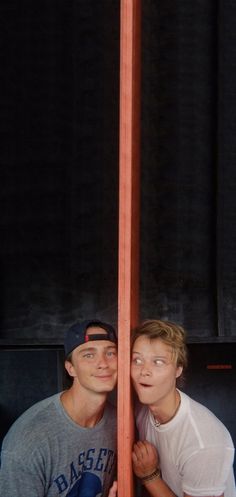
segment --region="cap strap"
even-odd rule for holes
[[[107,333],[105,334],[93,334],[85,335],[85,342],[99,340],[103,340],[112,341],[113,343],[114,339],[110,336],[111,335]]]

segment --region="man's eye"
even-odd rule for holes
[[[107,356],[110,357],[116,357],[117,355],[116,351],[109,351],[108,353],[107,351]]]
[[[165,365],[166,364],[164,360],[160,359],[156,359],[154,362],[156,365],[160,367]]]
[[[134,365],[141,365],[142,363],[141,359],[137,358],[133,358],[132,361]]]
[[[94,356],[94,354],[92,353],[86,353],[86,355],[85,353],[83,357],[88,358],[93,358]]]

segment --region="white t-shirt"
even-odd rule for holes
[[[232,439],[227,429],[217,417],[204,406],[193,400],[183,392],[179,392],[181,397],[180,407],[175,417],[169,422],[158,427],[155,426],[152,414],[147,406],[139,405],[137,409],[136,420],[140,440],[147,440],[156,446],[159,455],[162,478],[178,497],[182,497],[184,492],[190,495],[199,497],[212,495],[219,496],[224,492],[224,497],[236,497],[233,469],[234,449]]]

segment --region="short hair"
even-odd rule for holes
[[[178,368],[180,365],[183,369],[183,370],[187,368],[188,356],[186,342],[186,332],[181,326],[169,321],[166,321],[150,319],[144,321],[137,327],[133,330],[131,338],[131,343],[132,347],[137,339],[142,336],[149,338],[151,341],[158,338],[171,347],[173,355],[173,360]]]

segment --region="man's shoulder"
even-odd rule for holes
[[[184,417],[186,424],[189,423],[194,425],[194,431],[198,430],[204,440],[214,440],[216,443],[221,444],[220,443],[232,445],[232,441],[231,436],[227,428],[223,423],[216,415],[213,411],[203,404],[190,397],[182,392],[181,395],[181,403],[184,399],[185,409],[182,414],[189,414]]]
[[[61,393],[58,393],[51,396],[41,400],[34,404],[21,414],[21,415],[16,421],[14,424],[21,423],[29,422],[31,418],[34,420],[35,416],[39,417],[46,412],[50,411],[56,408],[57,405],[59,405],[60,397]]]
[[[57,408],[57,404],[59,405],[60,394],[56,394],[45,399],[41,400],[27,409],[26,411],[19,416],[10,428],[4,439],[2,449],[12,450],[13,448],[15,451],[18,445],[22,448],[27,447],[31,444],[34,444],[35,439],[42,436],[46,429],[50,430],[50,426],[55,422],[55,416],[53,416],[53,411],[56,412]]]

